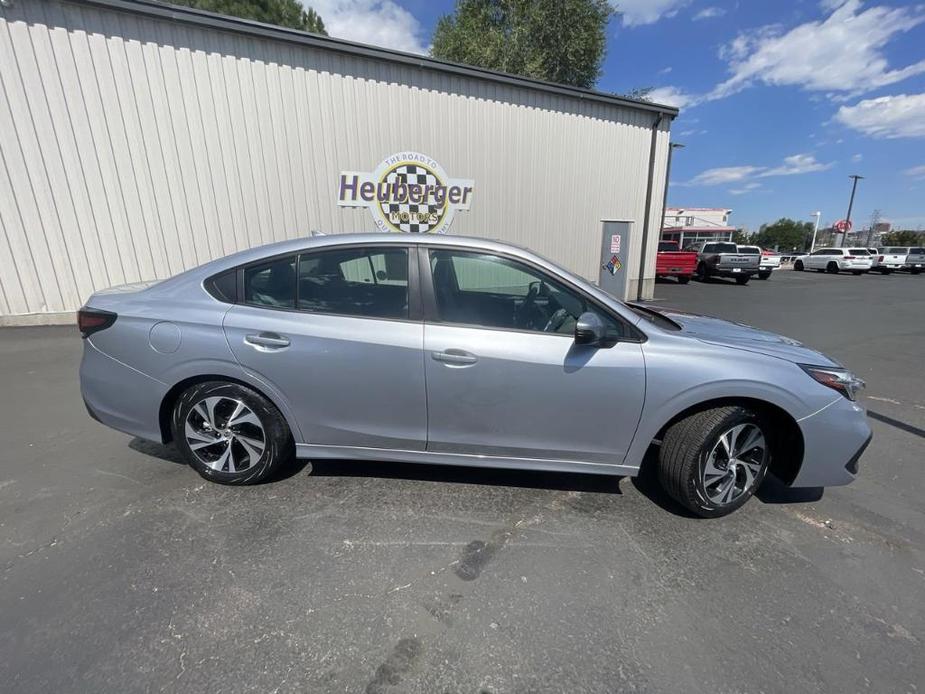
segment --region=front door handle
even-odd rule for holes
[[[441,352],[432,352],[432,358],[437,361],[452,365],[470,365],[475,363],[479,360],[476,355],[457,349],[451,349]]]
[[[244,341],[248,344],[258,349],[265,351],[282,349],[290,345],[290,341],[287,337],[271,332],[262,332],[258,334],[250,334],[245,337]]]

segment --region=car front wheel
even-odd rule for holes
[[[801,260],[797,260],[794,264],[793,270],[798,271],[803,271],[804,269],[804,265],[802,261]]]
[[[739,276],[735,278],[736,283],[740,285],[745,285],[749,282],[750,278],[747,274],[743,276]]]
[[[827,272],[834,274],[838,274],[839,271],[839,267],[837,263],[833,261],[834,262],[829,262],[826,268]]]
[[[257,483],[266,479],[293,456],[293,442],[287,423],[275,406],[259,393],[239,383],[212,381],[191,386],[177,399],[172,418],[172,432],[175,445],[186,460],[203,478],[217,483],[236,485]]]
[[[738,406],[727,406],[698,412],[676,422],[665,432],[659,453],[659,479],[666,492],[690,511],[702,517],[719,517],[728,514],[742,506],[756,491],[766,475],[770,459],[769,432],[760,418],[749,409]]]
[[[770,278],[772,273],[770,272],[760,272],[758,275],[758,279],[762,280],[766,280]]]

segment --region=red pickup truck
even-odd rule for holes
[[[677,241],[659,241],[656,263],[656,277],[676,277],[679,284],[687,284],[696,271],[698,260],[697,252],[679,250]]]

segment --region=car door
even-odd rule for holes
[[[829,258],[830,250],[828,249],[821,249],[812,253],[809,258],[808,266],[813,269],[820,269],[825,268]]]
[[[620,465],[633,439],[643,405],[645,390],[645,373],[639,333],[616,316],[612,316],[574,288],[523,260],[464,249],[430,248],[422,259],[421,273],[425,307],[424,358],[428,405],[428,451],[518,458],[571,460]],[[575,319],[587,308],[599,313],[619,340],[608,349],[574,344]]]
[[[422,363],[423,333],[416,276],[417,260],[412,266],[413,248],[389,245],[319,249],[251,264],[239,270],[243,300],[228,311],[223,324],[230,347],[241,366],[282,393],[297,418],[304,440],[308,444],[423,450],[426,442],[426,405]]]

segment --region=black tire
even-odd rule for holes
[[[856,276],[861,276],[859,275],[863,274],[863,271],[857,270],[853,271],[852,270],[852,274]]]
[[[921,273],[922,272],[921,268],[914,268],[910,270],[910,273],[913,275],[917,275]]]
[[[694,278],[698,281],[702,282],[705,281],[708,275],[705,264],[706,263],[700,262],[697,267]]]
[[[735,277],[735,280],[738,285],[747,285],[750,279],[750,276],[746,275],[745,276],[741,276]]]
[[[687,275],[685,276],[678,276],[677,279],[678,284],[687,284],[691,281],[691,276]]]
[[[882,273],[881,274],[885,276],[891,274],[892,270],[893,269],[887,268],[881,268],[878,270]]]
[[[829,262],[826,268],[826,271],[833,274],[839,274],[839,269],[838,264],[833,261]]]
[[[288,425],[278,409],[262,395],[248,387],[233,382],[211,381],[190,386],[178,399],[174,407],[171,424],[174,444],[187,462],[204,478],[212,482],[231,485],[256,484],[266,479],[294,457],[294,444]],[[194,407],[208,398],[223,398],[212,407],[213,429],[199,411],[192,418],[202,424],[200,436],[216,436],[216,445],[201,448],[204,458],[212,456],[222,469],[212,467],[192,449],[187,439],[185,426]],[[255,415],[260,424],[247,423],[229,426],[230,413],[235,401],[241,403]],[[236,436],[250,442],[258,441],[264,445],[255,463],[249,451],[258,449],[254,446],[245,447]],[[236,459],[239,464],[246,456],[247,468],[231,472]],[[231,462],[219,463],[226,446],[230,453]]]
[[[659,453],[659,479],[662,486],[671,497],[696,515],[707,518],[724,516],[741,507],[760,486],[766,474],[770,460],[770,433],[767,427],[754,412],[740,406],[727,406],[698,412],[676,422],[668,429],[663,438]],[[765,446],[759,470],[748,487],[744,483],[741,493],[728,503],[719,503],[711,499],[704,481],[708,458],[722,435],[740,424],[752,424],[760,430],[765,440]]]
[[[758,275],[758,279],[761,280],[766,280],[770,278],[772,273],[770,272],[759,272]]]
[[[801,260],[797,260],[794,264],[793,269],[796,271],[804,271],[804,265],[802,261]]]

